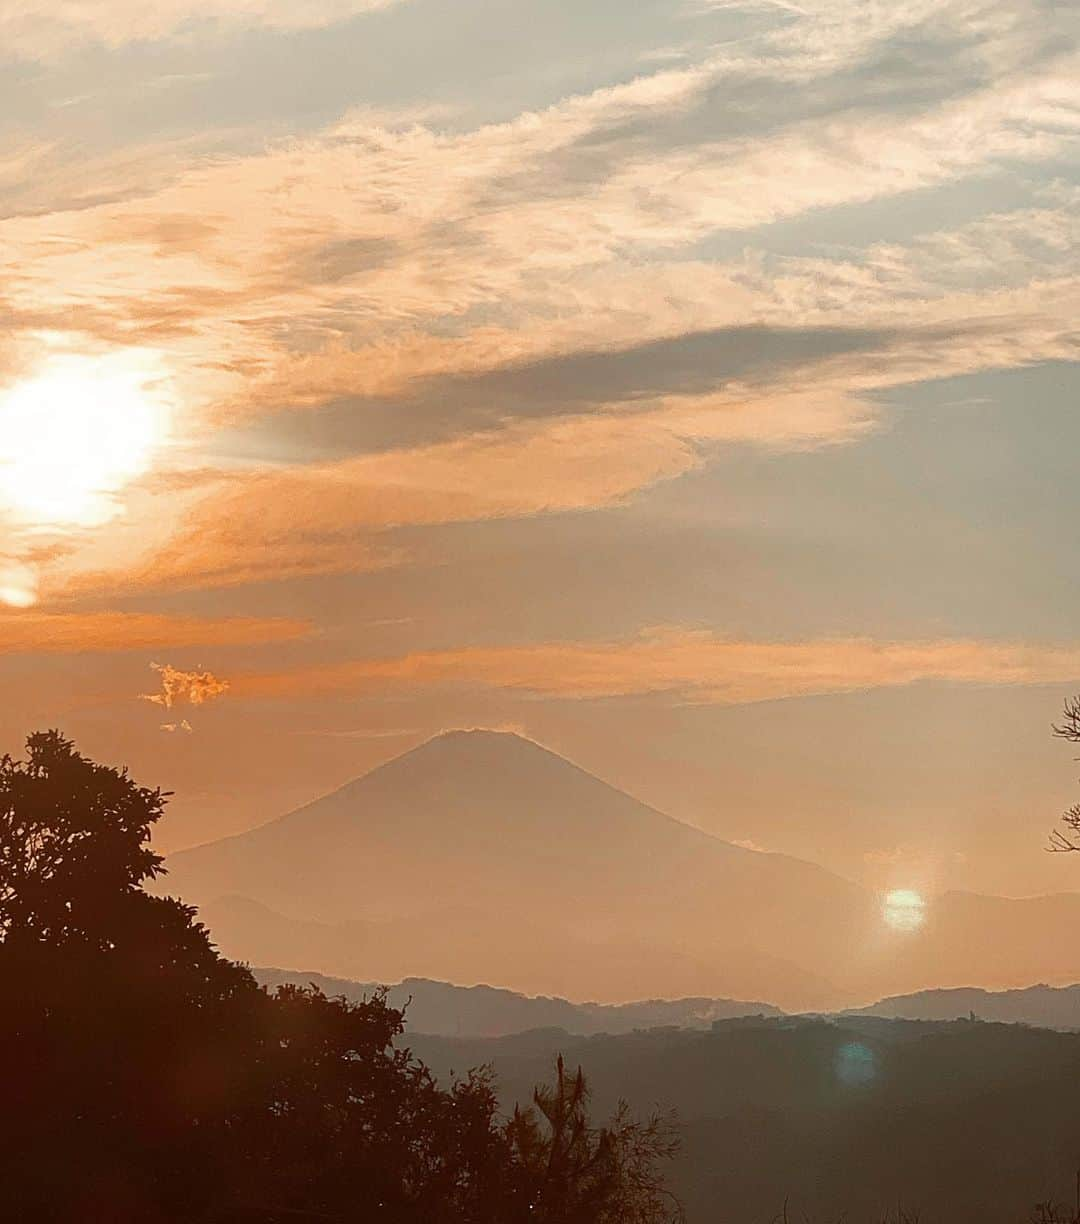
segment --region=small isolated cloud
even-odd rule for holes
[[[228,692],[229,683],[208,671],[196,672],[186,672],[167,664],[152,663],[150,668],[159,673],[161,680],[161,692],[141,695],[142,699],[169,709],[178,704],[202,705]]]
[[[161,724],[160,728],[162,731],[170,733],[181,732],[191,734],[194,729],[188,720],[184,719],[177,723],[167,723]]]

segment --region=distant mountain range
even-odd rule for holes
[[[1061,1030],[1080,1029],[1080,983],[1058,988],[1040,984],[1031,987],[995,992],[970,987],[923,991],[884,999],[868,1007],[850,1010],[844,1014],[926,1021],[948,1021],[972,1016],[980,1020],[1022,1024]]]
[[[414,978],[389,986],[388,997],[394,1007],[407,1006],[406,1016],[409,1032],[443,1036],[501,1037],[539,1029],[560,1029],[575,1035],[616,1034],[667,1026],[705,1030],[718,1020],[752,1016],[780,1016],[780,1009],[766,1003],[707,998],[648,1000],[618,1005],[575,1003],[556,997],[532,997],[488,986],[459,987],[447,983]],[[272,988],[285,983],[316,986],[330,997],[342,996],[357,1001],[370,997],[380,984],[372,982],[363,983],[321,975],[274,969],[255,969],[255,975],[262,984]]]
[[[1068,894],[1017,901],[952,892],[931,902],[925,927],[915,934],[892,930],[882,920],[880,897],[812,863],[737,847],[647,806],[527,739],[508,733],[474,731],[443,734],[303,808],[239,836],[172,855],[161,889],[197,904],[224,952],[252,963],[291,966],[366,981],[417,977],[497,985],[528,993],[616,1002],[644,997],[766,999],[789,1010],[831,1010],[890,994],[975,980],[993,988],[1080,979],[1080,950],[1059,932],[1080,927],[1080,895]]]
[[[780,1017],[785,1013],[770,1003],[705,997],[645,1000],[624,1004],[575,1003],[559,997],[532,997],[508,990],[486,986],[463,987],[444,982],[413,978],[388,986],[388,997],[393,1006],[406,1006],[409,1034],[475,1038],[499,1038],[540,1030],[558,1029],[572,1036],[625,1033],[662,1027],[705,1030],[719,1021],[750,1017]],[[1044,985],[999,992],[965,988],[926,991],[885,999],[864,1008],[850,1009],[830,1017],[844,1023],[856,1023],[862,1017],[934,1022],[974,1019],[1061,1030],[1080,1030],[1080,983],[1059,988]],[[370,997],[381,985],[376,982],[360,982],[308,972],[256,967],[258,981],[271,989],[281,984],[314,985],[331,997],[342,996],[357,1001]]]

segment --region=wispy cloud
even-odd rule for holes
[[[552,698],[599,699],[658,694],[693,703],[727,705],[903,686],[933,680],[965,684],[1020,685],[1066,682],[1080,678],[1080,647],[972,640],[886,641],[852,638],[775,642],[720,638],[707,632],[672,629],[655,631],[630,640],[606,642],[554,642],[531,645],[420,652],[393,658],[355,660],[322,667],[268,674],[237,675],[234,685],[237,695],[251,697],[343,694],[374,691],[398,684],[493,689]]]
[[[1009,5],[961,0],[900,6],[851,0],[802,4],[748,44],[699,48],[689,60],[501,121],[448,131],[430,114],[357,111],[315,133],[240,156],[190,157],[154,186],[94,207],[81,198],[0,222],[7,346],[0,367],[17,375],[46,331],[84,346],[153,345],[186,428],[158,477],[193,466],[207,477],[202,493],[130,502],[122,564],[136,587],[225,585],[384,566],[402,557],[391,528],[609,506],[705,462],[720,445],[802,448],[857,439],[875,423],[875,392],[904,382],[1070,355],[1076,351],[1075,199],[1048,196],[935,233],[795,255],[767,251],[768,226],[1068,157],[1080,136],[1080,65],[1067,13],[1041,4],[1038,32]],[[358,427],[349,457],[260,471],[218,443],[218,428],[347,403],[357,422],[390,421],[375,454]],[[273,24],[308,24],[350,15],[357,5],[225,4],[209,16]],[[89,590],[110,567],[98,555],[58,560],[46,590]],[[748,367],[737,350],[741,328],[787,335],[780,348]],[[128,23],[183,29],[191,6],[176,4]],[[714,347],[687,375],[687,340],[705,335]],[[71,21],[98,24],[118,9],[80,4]],[[168,518],[184,523],[170,539],[143,525]],[[858,334],[860,342],[830,348],[825,335]],[[719,236],[726,254],[706,253]]]
[[[324,737],[332,739],[363,740],[398,739],[422,735],[418,728],[354,728],[350,729],[304,729],[296,733],[305,736]]]
[[[154,649],[214,646],[241,646],[282,643],[299,639],[311,633],[309,622],[292,619],[235,617],[216,619],[108,611],[104,612],[41,613],[27,612],[0,613],[0,655],[36,654],[76,654],[102,652],[136,652]]]
[[[128,0],[29,0],[0,7],[0,40],[6,53],[28,58],[50,57],[85,43],[99,43],[113,48],[129,43],[154,41],[217,26],[232,30],[259,27],[283,30],[300,30],[333,24],[401,0],[308,0],[300,5],[287,0],[159,0],[149,5]]]

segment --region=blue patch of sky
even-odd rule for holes
[[[821,207],[749,229],[717,231],[679,250],[675,258],[685,260],[732,261],[750,250],[783,257],[849,257],[855,251],[877,244],[905,244],[929,234],[954,230],[987,215],[1039,206],[1042,192],[1053,183],[1080,182],[1080,172],[1075,165],[1053,161],[1042,165],[1003,165],[963,179],[870,200]]]
[[[718,449],[704,469],[647,491],[619,512],[623,531],[646,531],[666,550],[685,547],[714,557],[721,540],[739,575],[734,585],[721,570],[696,576],[690,605],[703,622],[732,630],[799,636],[809,633],[868,633],[899,636],[967,635],[1069,641],[1076,639],[1075,608],[1080,600],[1080,573],[1072,562],[1080,550],[1080,483],[1076,478],[1076,456],[1080,451],[1080,363],[1054,362],[1014,370],[988,371],[898,388],[880,396],[881,428],[856,442],[815,451],[780,453],[747,446]]]
[[[250,30],[238,33],[187,31],[184,38],[112,48],[85,46],[46,66],[9,62],[0,76],[0,130],[32,126],[39,135],[53,127],[93,148],[169,139],[214,128],[237,129],[239,143],[254,138],[251,130],[301,132],[326,125],[354,107],[404,108],[445,107],[437,123],[450,129],[511,118],[524,110],[544,108],[571,94],[626,82],[691,49],[752,34],[777,18],[761,14],[673,5],[669,0],[593,0],[551,3],[546,0],[413,0],[322,29],[302,31]]]

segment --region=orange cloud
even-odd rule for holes
[[[108,202],[85,196],[86,166],[67,173],[67,198],[26,199],[22,214],[0,218],[0,268],[7,324],[0,370],[15,370],[45,333],[62,333],[75,347],[152,346],[187,435],[176,446],[206,451],[211,429],[274,409],[307,408],[346,396],[400,398],[425,381],[739,324],[890,327],[896,334],[877,349],[801,369],[797,380],[775,368],[740,386],[722,372],[696,394],[604,399],[593,407],[609,419],[511,426],[500,439],[488,436],[251,477],[247,468],[189,517],[126,498],[125,545],[134,535],[141,548],[80,549],[78,578],[67,564],[41,576],[44,589],[89,590],[117,557],[137,586],[214,586],[393,564],[397,554],[366,536],[389,527],[607,506],[706,460],[707,447],[733,442],[802,447],[856,437],[873,422],[872,392],[898,383],[1068,355],[1080,292],[1074,200],[1053,201],[953,233],[804,260],[750,252],[714,262],[700,256],[701,240],[823,208],[850,206],[1061,153],[1080,107],[1075,55],[1040,53],[1031,26],[1005,11],[985,20],[960,3],[874,6],[812,2],[760,40],[701,51],[699,58],[474,129],[442,130],[429,116],[358,110],[325,129],[240,156],[202,157],[198,149],[136,150],[126,171],[112,167]],[[889,39],[928,20],[975,40],[989,68],[969,86],[900,110],[867,106],[857,85],[825,115],[710,135],[665,142],[661,133],[708,98],[722,107],[726,90],[826,89],[874,68]],[[285,27],[321,24],[372,6],[365,0],[208,0],[137,6],[129,0],[67,0],[0,19],[0,36],[121,40],[159,36],[194,17]],[[58,174],[21,174],[44,151],[27,148],[0,175],[55,186]],[[489,388],[491,421],[514,422],[514,408]],[[184,522],[174,539],[144,525]]]
[[[104,652],[130,652],[153,649],[210,646],[240,646],[291,641],[305,636],[311,631],[309,622],[280,618],[272,619],[240,617],[215,619],[118,612],[56,613],[20,612],[0,615],[0,654],[74,654]]]
[[[242,675],[233,681],[238,696],[287,697],[376,691],[385,686],[422,687],[440,685],[508,690],[554,698],[596,699],[659,693],[693,703],[724,705],[903,686],[931,679],[965,684],[1018,685],[1065,682],[1080,678],[1080,646],[1063,647],[958,639],[897,642],[855,638],[768,642],[728,639],[702,632],[673,629],[656,631],[627,641],[587,643],[569,642],[422,652],[386,659],[367,659],[290,672]]]
[[[828,299],[809,275],[761,286],[745,259],[719,265],[677,257],[712,232],[756,227],[806,210],[866,201],[976,173],[998,159],[1053,157],[1080,99],[1070,64],[1050,60],[1030,72],[908,116],[847,107],[824,124],[792,123],[770,132],[654,149],[644,158],[636,141],[613,139],[622,124],[669,119],[750,66],[720,55],[690,67],[660,71],[499,123],[453,134],[377,112],[359,111],[312,137],[271,146],[256,155],[181,163],[156,191],[132,183],[132,198],[88,208],[76,192],[70,205],[0,222],[12,331],[69,330],[74,311],[88,334],[111,345],[141,334],[167,355],[185,404],[230,415],[342,394],[391,389],[433,369],[493,367],[515,359],[754,319],[794,325],[820,315],[867,319],[861,293]],[[927,263],[919,300],[898,302],[909,318],[924,318],[925,300],[941,297],[941,265]],[[580,147],[603,136],[604,172],[583,177],[577,172]],[[821,62],[793,55],[801,74],[830,76],[837,61],[817,47]],[[876,309],[890,301],[863,278]],[[471,313],[483,313],[484,325],[466,325]]]
[[[125,587],[223,585],[330,572],[370,569],[393,563],[399,554],[377,542],[377,534],[390,528],[523,516],[615,504],[642,487],[682,473],[700,461],[692,446],[671,432],[613,418],[561,421],[541,428],[520,427],[432,446],[266,472],[227,481],[185,515],[185,526],[173,539],[125,572]],[[116,577],[93,573],[73,576],[60,586],[67,593],[115,586]]]
[[[169,709],[178,704],[202,705],[226,693],[230,686],[228,681],[219,678],[209,671],[195,672],[185,672],[167,664],[152,663],[150,667],[161,675],[161,689],[159,693],[142,695],[142,699]],[[164,729],[175,730],[175,724]]]

